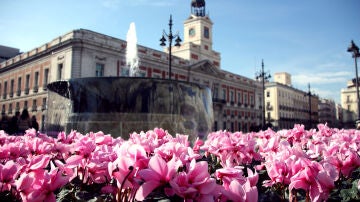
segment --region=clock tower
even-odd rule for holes
[[[184,40],[180,47],[173,48],[173,55],[187,59],[194,63],[198,62],[202,60],[208,60],[213,63],[214,66],[220,68],[220,54],[212,49],[212,39],[213,35],[212,28],[213,24],[205,10],[205,0],[191,0],[191,13],[189,17],[185,20],[184,25]]]

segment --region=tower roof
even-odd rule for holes
[[[198,8],[206,6],[205,5],[205,0],[192,0],[191,5],[193,7],[197,7]]]
[[[204,17],[205,15],[205,0],[192,0],[191,3],[191,13],[196,16]]]

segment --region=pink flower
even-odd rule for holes
[[[232,181],[236,180],[240,183],[244,183],[246,182],[246,178],[243,175],[242,167],[236,167],[234,168],[222,168],[218,169],[215,171],[215,175],[217,179],[222,181],[223,186],[227,189]]]
[[[327,199],[331,190],[335,187],[334,180],[324,168],[323,166],[316,162],[311,162],[311,164],[305,167],[297,173],[291,178],[291,182],[289,186],[290,194],[293,189],[301,189],[309,192],[310,197],[311,201],[323,201]]]
[[[188,168],[188,172],[183,171],[177,174],[174,179],[170,180],[170,184],[173,189],[174,193],[181,197],[185,200],[191,200],[198,201],[202,199],[206,199],[214,202],[215,195],[219,194],[214,190],[217,190],[217,185],[214,178],[211,178],[208,172],[208,166],[207,162],[203,161],[197,162],[197,164],[195,160],[192,160]]]
[[[175,158],[173,158],[168,162],[162,159],[159,155],[155,155],[150,159],[149,164],[149,168],[145,169],[139,171],[139,175],[144,182],[139,188],[136,194],[136,200],[142,201],[143,200],[155,189],[161,185],[165,185],[166,184],[171,180],[172,180],[176,172],[180,165],[180,162],[175,160]]]
[[[0,192],[6,191],[10,191],[11,187],[15,185],[16,173],[17,173],[19,168],[18,167],[16,163],[13,162],[15,161],[10,160],[5,163],[5,165],[0,164]]]
[[[226,201],[241,202],[250,202],[257,201],[258,199],[258,194],[257,187],[255,186],[251,186],[250,181],[247,180],[244,184],[243,184],[236,180],[233,180],[230,184],[228,188],[228,189],[223,190],[222,193],[225,198]]]

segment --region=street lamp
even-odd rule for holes
[[[312,125],[312,116],[311,101],[311,96],[312,96],[310,87],[310,83],[308,83],[308,93],[307,93],[303,96],[308,96],[309,98],[309,129],[311,129]]]
[[[265,129],[265,81],[267,81],[270,77],[271,79],[271,75],[269,73],[265,73],[264,70],[264,63],[262,59],[262,69],[260,73],[259,71],[256,75],[256,79],[260,79],[260,77],[262,81],[263,97],[263,106],[262,110],[263,108],[262,117],[262,129],[266,130]]]
[[[350,45],[347,50],[347,51],[352,53],[352,57],[354,58],[355,66],[356,76],[355,80],[356,84],[356,88],[357,104],[357,114],[358,116],[356,122],[356,127],[359,127],[357,126],[360,122],[360,110],[359,93],[359,83],[358,76],[357,61],[357,57],[360,57],[359,51],[359,47],[357,46],[356,45],[353,40],[352,40]]]
[[[168,39],[169,43],[169,48],[168,46],[169,54],[169,80],[171,80],[171,76],[172,72],[171,73],[172,57],[172,51],[171,53],[172,46],[172,42],[174,38],[175,40],[175,46],[180,46],[180,42],[182,41],[179,36],[178,34],[173,35],[172,32],[172,24],[173,26],[172,19],[172,15],[170,15],[169,26],[169,34],[167,34],[164,30],[163,33],[162,38],[160,40],[160,46],[166,46],[166,43],[165,43]]]

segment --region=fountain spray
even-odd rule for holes
[[[127,33],[127,40],[126,59],[126,63],[129,68],[129,76],[132,77],[136,76],[136,74],[139,70],[139,60],[137,52],[137,40],[136,33],[135,24],[136,23],[132,22]]]

